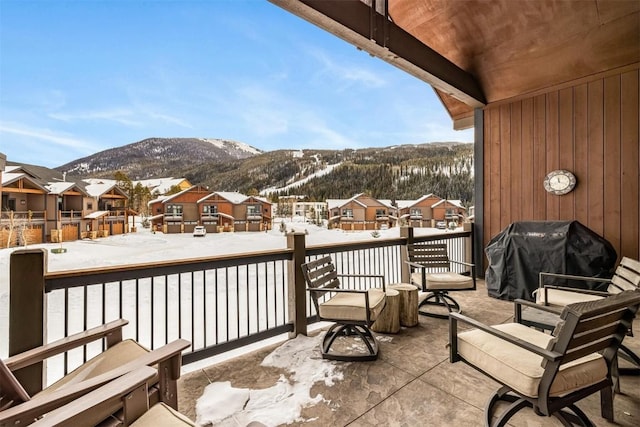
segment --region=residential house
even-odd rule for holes
[[[109,235],[123,234],[129,232],[129,215],[136,214],[128,208],[128,195],[111,180],[107,180],[104,182],[96,182],[86,185],[86,190],[89,195],[85,200],[84,205],[84,209],[86,213],[83,217],[84,221],[84,227],[80,237],[105,237]]]
[[[329,228],[340,228],[344,230],[375,230],[394,226],[397,220],[397,213],[390,201],[384,200],[378,200],[363,193],[361,193],[349,199],[327,199],[327,205],[329,212]]]
[[[152,224],[153,229],[167,233],[191,233],[200,220],[200,214],[198,210],[198,200],[211,193],[206,187],[200,185],[196,185],[169,196],[162,196],[149,202],[150,208],[152,215],[150,219]]]
[[[47,190],[41,181],[27,173],[19,167],[14,165],[7,165],[2,176],[2,183],[0,223],[0,247],[7,247],[31,243],[41,243],[45,241],[47,227]]]
[[[255,196],[249,196],[236,192],[214,192],[198,201],[200,208],[202,225],[206,227],[208,231],[261,231],[270,230],[272,226],[272,204],[267,200],[261,197]]]
[[[115,185],[115,181],[105,184],[97,180],[95,184],[88,185],[82,181],[67,180],[66,174],[44,167],[7,161],[3,174],[1,188],[0,247],[47,242],[68,241],[86,237],[96,237],[128,232],[127,224],[129,211],[126,209],[128,197]]]
[[[433,206],[442,200],[442,198],[436,195],[429,193],[416,200],[397,200],[398,213],[400,220],[407,225],[415,227],[435,227],[436,218],[433,211]]]
[[[50,182],[44,185],[48,192],[47,196],[48,201],[47,206],[54,206],[53,213],[54,220],[48,220],[49,238],[52,242],[72,241],[78,239],[82,236],[81,232],[87,228],[82,225],[87,222],[83,215],[89,215],[94,211],[86,209],[86,205],[92,196],[87,191],[85,186],[80,183],[64,181],[58,182]]]
[[[194,186],[179,193],[169,196],[162,196],[150,202],[152,215],[151,222],[155,230],[162,231],[166,233],[190,233],[196,225],[204,225],[208,232],[237,231],[262,231],[271,229],[271,203],[261,197],[249,196],[235,192],[211,192],[202,186]]]
[[[459,200],[447,200],[443,199],[433,205],[432,206],[434,221],[445,221],[447,225],[452,222],[459,224],[466,218],[466,209]]]

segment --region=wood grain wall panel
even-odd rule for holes
[[[640,138],[640,78],[638,70],[621,75],[621,215],[622,236],[624,236],[621,242],[621,254],[640,254],[640,196]],[[640,255],[635,258],[640,260]]]
[[[546,106],[547,110],[546,119],[546,133],[545,137],[547,158],[546,156],[546,168],[545,173],[558,169],[559,165],[559,138],[558,133],[559,129],[559,125],[558,121],[559,117],[559,100],[558,91],[547,94],[546,100]],[[556,195],[546,194],[546,204],[547,210],[545,219],[554,220],[559,220],[559,199]]]
[[[603,121],[603,83],[601,79],[588,84],[588,142],[590,172],[587,178],[588,194],[588,222],[586,226],[602,236],[604,232],[603,217],[604,219],[604,203],[603,199],[604,177],[604,164],[603,160],[604,152]]]
[[[522,175],[522,159],[521,150],[522,146],[521,123],[521,102],[516,102],[511,105],[510,115],[511,141],[510,145],[511,149],[510,154],[510,166],[512,170],[510,182],[510,197],[511,201],[510,218],[522,218],[522,184],[523,180]]]
[[[490,181],[489,187],[485,188],[485,194],[489,194],[489,201],[491,208],[485,218],[489,220],[491,236],[495,235],[501,230],[500,223],[500,181],[501,177],[500,168],[500,109],[495,109],[490,115],[488,122],[490,133],[488,141],[491,163],[489,171]]]
[[[575,214],[575,219],[585,225],[588,225],[588,192],[587,179],[590,170],[588,146],[586,142],[588,138],[588,105],[587,98],[588,88],[586,84],[575,87],[574,93],[574,138],[575,156],[574,171],[577,181],[574,198],[575,206],[574,210]]]
[[[558,110],[558,168],[574,171],[575,167],[574,131],[573,88],[567,88],[559,91]],[[559,208],[558,218],[561,220],[571,220],[575,218],[574,208],[575,202],[575,193],[573,192],[562,196],[555,196],[558,202]]]
[[[621,152],[620,127],[621,123],[620,110],[620,76],[612,76],[604,80],[604,204],[604,235],[609,236],[608,240],[618,249],[620,245],[620,224],[621,220],[620,201],[621,192],[620,181],[621,166],[620,157]]]
[[[546,135],[546,95],[539,95],[534,98],[534,163],[535,167],[532,185],[534,190],[534,197],[535,201],[534,212],[534,220],[542,220],[546,219],[546,199],[547,195],[542,185],[543,180],[546,173],[546,152],[547,152],[545,139]]]
[[[631,70],[627,69],[621,74],[607,76],[549,92],[508,104],[488,105],[485,109],[485,141],[484,238],[485,244],[511,222],[525,220],[576,219],[612,243],[619,255],[640,260],[640,66]],[[548,172],[559,168],[567,169],[574,172],[578,180],[577,188],[566,196],[552,196],[543,191],[542,181]]]
[[[520,199],[522,204],[520,217],[526,220],[531,220],[535,219],[534,212],[534,179],[533,130],[533,98],[522,100],[521,123],[521,195]]]
[[[512,222],[511,213],[511,180],[512,176],[511,159],[511,127],[510,114],[511,110],[510,105],[505,105],[500,108],[500,115],[499,122],[500,124],[499,141],[510,141],[506,144],[500,143],[500,160],[499,164],[500,176],[499,183],[500,181],[500,211],[500,230]]]

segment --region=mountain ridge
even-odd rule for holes
[[[211,138],[149,138],[138,142],[106,150],[60,166],[57,170],[79,178],[113,178],[117,171],[123,172],[132,180],[166,177],[184,177],[194,184],[204,185],[215,191],[237,191],[248,194],[261,194],[273,200],[285,195],[303,195],[312,200],[347,198],[363,192],[380,199],[415,199],[431,192],[445,198],[458,199],[469,205],[473,197],[473,143],[435,142],[420,144],[393,145],[386,147],[334,150],[304,149],[284,149],[265,152],[244,143]]]

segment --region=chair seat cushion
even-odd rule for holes
[[[366,321],[366,316],[365,293],[353,293],[341,292],[336,294],[327,301],[319,305],[319,314],[321,318],[335,320]],[[369,297],[370,319],[372,322],[376,319],[384,307],[385,303],[385,292],[381,289],[374,288],[367,290]]]
[[[63,377],[63,378],[44,389],[37,395],[43,395],[52,392],[70,384],[76,384],[82,381],[101,375],[129,362],[149,351],[134,340],[128,339],[117,343],[83,364]]]
[[[426,290],[448,290],[473,289],[473,281],[472,277],[452,272],[442,272],[440,273],[429,273],[425,275],[426,279]],[[411,279],[413,283],[422,283],[422,276],[420,272],[412,274]]]
[[[563,307],[570,304],[574,303],[599,300],[603,298],[602,296],[586,294],[585,293],[568,291],[552,288],[546,288],[547,297],[545,302],[545,291],[541,289],[536,290],[536,304],[559,306]]]
[[[458,353],[471,364],[482,370],[497,380],[524,395],[534,398],[538,396],[538,389],[544,370],[542,366],[543,358],[527,350],[480,330],[475,329],[458,334]],[[560,396],[575,390],[598,382],[605,379],[608,371],[605,359],[600,355],[596,353],[575,360],[562,365],[550,389],[550,396]],[[546,348],[552,336],[538,331],[518,323],[510,323],[492,326],[497,329],[542,348]]]
[[[161,427],[184,426],[193,426],[197,425],[183,415],[162,402],[161,402],[154,405],[131,425],[133,427]]]

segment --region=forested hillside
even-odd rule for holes
[[[90,156],[56,169],[81,177],[112,177],[119,170],[132,179],[169,177],[185,177],[193,184],[202,184],[214,191],[236,191],[248,194],[261,194],[274,200],[281,195],[301,195],[319,201],[331,198],[347,198],[365,192],[376,198],[396,200],[415,199],[432,192],[443,198],[462,200],[466,204],[473,204],[473,144],[449,143],[432,143],[374,148],[335,150],[281,150],[261,152],[241,143],[216,140],[174,139],[153,138]]]

